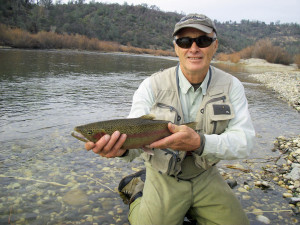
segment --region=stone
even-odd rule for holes
[[[270,186],[268,182],[264,181],[262,181],[261,185],[266,188],[269,188]]]
[[[255,218],[260,222],[266,224],[270,224],[271,220],[270,222],[270,219],[265,216],[261,215],[259,215]]]
[[[239,192],[246,193],[248,192],[245,188],[239,187],[238,190]]]
[[[226,180],[227,183],[230,187],[232,189],[237,186],[237,181],[235,180],[230,179]]]
[[[78,189],[74,189],[66,193],[62,198],[64,202],[70,205],[75,205],[73,206],[82,205],[86,205],[88,202],[88,198],[86,194],[82,191]]]
[[[284,193],[283,192],[283,197],[288,198],[290,198],[294,196],[290,193],[286,193],[288,192]]]
[[[256,181],[254,182],[255,186],[261,186],[262,184],[262,182],[260,181]]]
[[[300,197],[291,197],[290,202],[288,203],[293,204],[298,204],[296,203],[300,202]]]
[[[286,178],[289,179],[293,180],[294,181],[300,180],[300,167],[293,167],[292,171],[288,174],[287,174]]]

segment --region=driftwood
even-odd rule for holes
[[[226,167],[232,169],[240,170],[241,171],[247,173],[251,172],[251,170],[250,169],[246,169],[238,167],[234,165],[223,165]]]
[[[50,182],[41,180],[33,179],[25,177],[8,176],[7,176],[0,174],[0,177],[7,178],[11,178],[19,180],[34,181],[34,182],[45,183],[53,185],[67,187],[68,185],[61,184],[56,182]]]

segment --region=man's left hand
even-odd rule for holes
[[[172,135],[169,136],[155,142],[149,145],[149,148],[157,148],[162,149],[169,148],[174,150],[191,151],[195,150],[200,147],[201,141],[200,135],[196,133],[197,132],[185,125],[178,125],[180,126],[170,123],[169,122],[168,127],[168,128],[172,134]]]

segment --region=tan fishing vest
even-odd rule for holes
[[[207,134],[220,134],[224,132],[229,122],[234,116],[234,112],[228,95],[232,82],[232,76],[216,68],[211,66],[208,74],[209,78],[207,91],[199,107],[196,120],[197,124],[196,130],[200,133]],[[171,121],[176,124],[181,124],[185,123],[178,91],[179,87],[178,72],[179,66],[170,68],[152,75],[150,79],[155,101],[150,113],[155,115],[155,119]],[[173,176],[180,177],[180,173],[192,173],[192,176],[197,175],[217,163],[219,159],[213,156],[200,156],[194,152],[192,153],[194,168],[189,165],[189,169],[194,171],[183,171],[182,163],[186,158],[186,151],[176,151],[169,149],[159,150],[161,149],[154,149],[154,155],[143,154],[143,158],[154,168],[158,170],[159,172]]]

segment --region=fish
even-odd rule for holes
[[[121,148],[124,149],[133,149],[142,148],[156,141],[164,138],[172,134],[168,128],[168,123],[171,121],[159,120],[154,120],[156,116],[149,114],[151,115],[145,115],[141,117],[136,118],[118,119],[102,121],[87,124],[75,127],[71,135],[81,141],[86,142],[90,141],[95,143],[102,137],[107,134],[112,135],[115,131],[119,131],[122,134],[126,134],[127,136],[126,140]],[[196,125],[195,121],[190,123],[183,124],[195,129]]]

